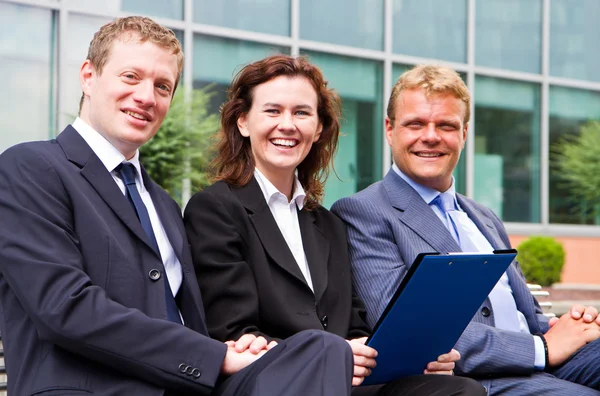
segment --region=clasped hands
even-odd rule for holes
[[[548,321],[550,328],[544,336],[546,340],[548,348],[548,359],[547,366],[557,366],[563,363],[577,351],[588,343],[595,340],[600,337],[600,317],[597,309],[591,306],[586,307],[580,304],[574,304],[570,311],[559,318],[552,318]]]
[[[251,334],[245,334],[236,341],[225,341],[228,348],[222,371],[225,374],[232,374],[259,358],[270,349],[277,345],[276,341],[268,342],[264,337]],[[354,366],[352,385],[356,386],[360,385],[369,374],[376,364],[377,351],[374,349],[365,345],[367,337],[357,338],[358,339],[347,340],[353,352]],[[424,371],[424,374],[435,374],[452,375],[455,366],[455,362],[459,360],[460,356],[459,352],[453,349],[448,353],[439,356],[437,360],[428,364]],[[226,365],[229,359],[233,364],[227,364],[227,368],[231,369],[235,369],[235,371],[226,370]]]

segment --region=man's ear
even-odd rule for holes
[[[393,125],[393,121],[388,117],[386,117],[385,120],[385,133],[388,144],[391,148],[392,144],[393,130],[394,129]]]
[[[241,135],[245,137],[249,137],[250,133],[247,127],[247,114],[245,113],[241,115],[240,115],[237,120],[237,125]]]
[[[464,150],[464,145],[465,147],[468,131],[469,125],[470,124],[466,123],[462,132],[463,136],[463,147],[462,147]]]
[[[89,59],[86,59],[82,65],[80,71],[80,80],[81,88],[85,96],[89,96],[96,76],[96,72],[94,67]]]

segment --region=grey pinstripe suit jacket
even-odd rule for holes
[[[334,204],[331,211],[344,220],[347,226],[354,285],[358,294],[367,305],[367,321],[373,326],[418,253],[436,251],[444,253],[460,251],[460,247],[437,216],[414,189],[391,169],[383,180],[350,197],[341,199]],[[455,346],[462,356],[455,370],[464,375],[481,378],[511,375],[525,375],[534,373],[534,343],[532,335],[501,330],[494,327],[494,313],[490,302],[487,298]],[[457,193],[457,198],[460,205],[495,249],[510,248],[509,238],[500,220],[491,210]],[[523,313],[532,333],[548,331],[547,319],[527,288],[523,274],[515,260],[507,271],[518,309]],[[435,323],[435,313],[432,313],[432,325],[437,326],[443,331],[443,323]],[[492,312],[487,317],[482,314],[484,306]]]

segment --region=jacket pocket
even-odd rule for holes
[[[31,393],[30,396],[78,396],[93,395],[93,392],[88,390],[78,388],[70,387],[62,387],[58,386],[56,387],[48,388]]]

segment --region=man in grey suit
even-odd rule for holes
[[[470,97],[468,89],[457,73],[447,68],[435,66],[418,66],[401,76],[393,89],[387,110],[385,125],[387,140],[392,149],[394,165],[383,180],[354,195],[336,202],[331,210],[347,223],[354,287],[367,306],[369,324],[373,326],[418,253],[435,251],[444,252],[470,251],[489,252],[510,247],[509,238],[499,218],[489,209],[455,192],[452,173],[458,161],[466,139],[470,112]],[[600,395],[600,319],[594,307],[574,306],[568,315],[548,321],[527,288],[523,274],[515,260],[480,308],[455,346],[463,358],[456,364],[456,373],[479,379],[491,395]],[[431,312],[432,324],[443,330],[443,324],[435,324],[435,312]]]

